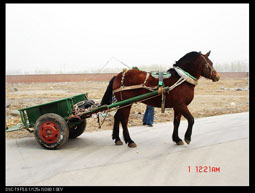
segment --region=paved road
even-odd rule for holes
[[[142,126],[130,128],[130,133],[133,139],[137,144],[137,148],[128,148],[127,145],[119,146],[115,146],[111,138],[111,131],[105,131],[85,133],[76,139],[70,140],[60,150],[47,150],[40,147],[36,142],[34,138],[12,139],[7,140],[6,145],[6,185],[29,185],[69,186],[104,185],[108,186],[133,185],[149,186],[153,185],[176,186],[205,186],[203,185],[232,186],[249,185],[249,112],[226,115],[195,119],[191,145],[176,146],[171,140],[172,130],[172,123],[165,123],[155,124],[153,128]],[[180,123],[179,135],[183,138],[187,125],[186,119]]]

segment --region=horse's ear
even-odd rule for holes
[[[205,55],[207,58],[209,56],[211,51],[210,51],[206,54]]]
[[[199,54],[201,54],[201,51],[199,51]]]

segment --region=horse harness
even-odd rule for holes
[[[205,67],[210,70],[210,79],[212,76],[213,71],[215,71],[215,69],[211,66],[209,64],[206,59],[203,55],[201,55],[205,62]]]
[[[148,90],[150,91],[154,91],[158,89],[158,93],[162,95],[161,100],[161,112],[164,113],[165,109],[165,102],[166,94],[167,94],[176,87],[183,83],[185,81],[195,86],[197,85],[197,81],[196,78],[191,75],[183,70],[179,67],[174,67],[175,70],[180,77],[169,89],[167,93],[165,93],[163,88],[165,87],[164,82],[163,84],[163,79],[168,78],[172,75],[164,77],[164,72],[157,72],[156,77],[158,78],[158,85],[154,87],[150,87],[146,86],[147,81],[150,75],[154,77],[156,76],[151,74],[153,73],[151,72],[152,73],[147,72],[145,79],[143,83],[138,85],[124,86],[124,80],[127,69],[123,69],[122,74],[121,82],[121,86],[113,91],[113,93],[121,92],[120,93],[121,100],[123,100],[122,95],[122,91],[137,89],[143,88]]]

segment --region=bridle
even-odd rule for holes
[[[205,62],[204,66],[205,64],[206,69],[210,70],[210,77],[209,77],[211,80],[212,76],[213,71],[215,71],[215,69],[211,66],[209,64],[205,57],[201,54],[202,58],[203,58]]]

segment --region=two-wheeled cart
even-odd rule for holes
[[[86,125],[86,119],[92,116],[92,114],[109,110],[115,108],[120,108],[124,106],[135,102],[139,102],[153,96],[160,95],[164,92],[168,91],[169,87],[161,88],[162,89],[157,90],[144,94],[125,100],[113,103],[114,104],[106,105],[96,106],[94,102],[88,99],[88,94],[87,93],[65,98],[51,102],[43,104],[20,109],[19,110],[22,123],[17,126],[7,129],[7,131],[11,131],[19,129],[25,129],[29,131],[29,132],[33,132],[36,140],[42,147],[49,149],[57,149],[67,142],[69,138],[75,138],[81,135],[85,131]]]

